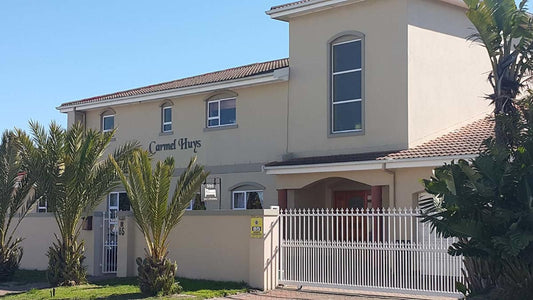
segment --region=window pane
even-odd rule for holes
[[[130,201],[127,195],[127,193],[120,193],[119,196],[119,210],[122,211],[130,211]]]
[[[218,126],[219,124],[219,120],[217,119],[213,119],[208,121],[208,126]]]
[[[240,193],[233,193],[233,208],[236,209],[241,209],[245,208],[245,193],[244,193],[238,192]]]
[[[334,116],[334,131],[338,131],[355,130],[362,129],[362,104],[361,101],[353,102],[339,104],[333,104]]]
[[[218,102],[210,102],[208,105],[208,113],[209,117],[215,117],[219,116],[218,107]]]
[[[262,209],[262,200],[261,202],[262,196],[262,192],[247,192],[248,201],[247,202],[247,209]]]
[[[109,207],[117,207],[118,205],[118,194],[116,193],[111,193],[109,196]]]
[[[354,42],[346,43],[333,46],[333,72],[339,72],[349,70],[358,69],[362,68],[362,47],[361,41],[356,41]]]
[[[114,116],[107,116],[103,118],[103,130],[112,130],[114,127]]]
[[[220,125],[236,124],[236,103],[235,99],[230,99],[232,100],[228,100],[222,101],[220,103]]]
[[[335,75],[334,74],[333,81],[334,88],[333,93],[333,101],[335,102],[347,100],[361,99],[362,95],[362,86],[361,71],[354,72],[347,73]]]
[[[163,125],[163,131],[166,132],[171,131],[172,127],[172,125],[170,124],[165,124],[167,125]]]
[[[172,109],[170,108],[164,108],[163,111],[163,122],[171,122],[172,120]]]

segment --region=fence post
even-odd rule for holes
[[[132,245],[135,233],[136,228],[134,222],[133,217],[130,212],[118,212],[118,238],[117,261],[117,277],[137,276],[136,268],[134,248]]]
[[[279,254],[278,256],[279,248],[279,209],[264,209],[262,216],[257,216],[262,217],[263,225],[263,234],[261,238],[257,238],[249,237],[249,278],[248,283],[251,287],[263,290],[269,290],[273,289],[277,286],[278,278],[278,274]]]

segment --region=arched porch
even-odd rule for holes
[[[364,182],[354,180],[343,177],[334,176],[319,179],[305,185],[300,188],[282,189],[278,189],[278,203],[281,208],[372,208],[389,207],[389,185],[371,185]]]

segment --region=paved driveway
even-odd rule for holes
[[[339,300],[343,299],[358,300],[368,299],[373,300],[418,300],[422,299],[443,300],[457,299],[458,298],[442,297],[433,297],[421,295],[384,294],[369,292],[360,293],[356,292],[324,289],[308,289],[298,290],[291,288],[284,288],[266,292],[262,292],[242,294],[229,296],[222,298],[216,298],[216,300],[226,300],[230,299],[239,300],[281,300],[285,299],[304,300],[320,300],[324,299]]]

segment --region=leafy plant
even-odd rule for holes
[[[103,133],[90,129],[86,129],[79,123],[74,125],[67,130],[63,129],[55,123],[51,123],[47,132],[42,126],[37,123],[30,122],[32,137],[23,140],[24,147],[27,152],[26,164],[31,171],[31,178],[36,181],[36,193],[45,199],[53,212],[59,231],[59,235],[48,251],[49,263],[47,276],[50,283],[54,285],[72,285],[86,282],[86,270],[83,264],[84,258],[84,242],[79,240],[82,214],[93,210],[112,189],[118,185],[118,178],[110,159],[102,159],[115,131]],[[115,149],[111,156],[121,163],[138,147],[136,142],[129,142]]]
[[[515,0],[463,0],[468,7],[467,16],[477,30],[470,38],[483,44],[488,54],[492,68],[489,77],[489,81],[493,88],[493,93],[487,97],[494,105],[494,114],[496,119],[495,128],[495,143],[501,146],[512,146],[517,129],[516,125],[519,119],[516,106],[516,98],[524,84],[530,78],[533,67],[532,53],[533,49],[533,18],[528,14],[526,5],[529,0],[522,0],[517,7]]]
[[[177,185],[169,200],[170,185],[174,170],[174,160],[171,156],[164,161],[157,162],[153,171],[148,151],[140,150],[135,152],[133,156],[128,162],[124,171],[114,159],[110,157],[118,173],[130,200],[135,220],[146,242],[145,259],[137,258],[138,272],[140,288],[142,292],[149,295],[174,293],[178,290],[173,280],[178,266],[167,259],[169,236],[172,230],[180,222],[185,210],[208,175],[202,166],[196,164],[196,157],[192,157],[187,167],[177,180]]]
[[[493,299],[502,298],[502,293],[519,292],[533,288],[533,273],[521,270],[516,266],[533,267],[533,139],[526,130],[516,141],[516,149],[503,149],[490,140],[486,142],[487,149],[471,162],[460,160],[435,169],[433,178],[424,181],[426,190],[435,196],[434,201],[423,213],[423,222],[429,222],[434,230],[445,237],[455,237],[459,239],[448,249],[451,255],[463,255],[465,259],[465,274],[468,282],[467,291],[472,295],[495,295]],[[505,299],[519,299],[508,295]],[[512,274],[522,273],[519,277]]]
[[[15,232],[22,221],[36,201],[36,197],[31,194],[33,183],[26,174],[28,170],[24,168],[23,159],[24,154],[19,142],[19,136],[24,136],[23,132],[5,131],[1,137],[0,146],[0,281],[6,281],[11,279],[18,268],[23,252],[21,245],[22,238],[15,236]]]

